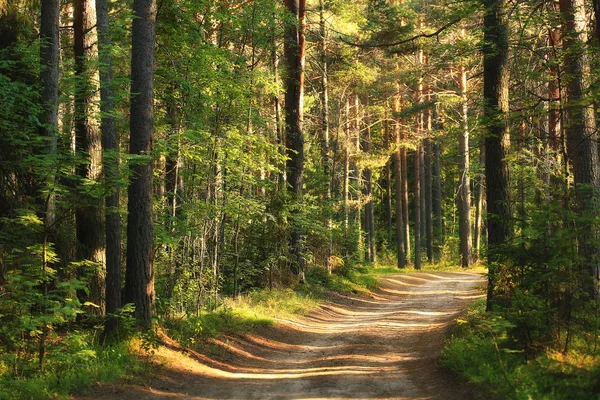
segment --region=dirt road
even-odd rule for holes
[[[474,286],[485,284],[482,276],[474,273],[439,273],[398,274],[384,278],[381,289],[370,298],[341,296],[310,315],[294,321],[279,321],[278,326],[250,335],[225,340],[218,343],[222,351],[217,358],[193,353],[189,358],[172,349],[162,349],[159,355],[166,363],[144,387],[124,385],[104,386],[87,399],[350,399],[472,399],[472,394],[465,388],[460,386],[453,377],[436,366],[448,326],[467,303],[483,295]]]

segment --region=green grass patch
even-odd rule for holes
[[[137,376],[147,368],[138,355],[140,351],[140,339],[133,339],[105,347],[94,344],[94,339],[91,334],[85,333],[73,332],[61,338],[49,346],[44,371],[39,371],[37,361],[34,357],[26,362],[21,360],[15,365],[14,354],[0,354],[0,399],[7,400],[52,399],[67,399],[70,394],[84,390],[96,382],[113,382],[121,378],[129,376]]]
[[[444,366],[470,382],[477,384],[494,398],[503,399],[507,398],[519,400],[540,399],[554,400],[571,399],[600,399],[600,361],[598,351],[583,343],[573,345],[573,349],[566,354],[548,348],[531,355],[511,347],[511,342],[507,332],[514,326],[497,315],[485,313],[485,299],[471,304],[458,320],[452,336],[447,343],[443,352],[442,362]]]

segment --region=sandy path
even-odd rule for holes
[[[222,351],[218,356],[209,358],[201,354],[194,353],[188,358],[171,349],[160,349],[159,356],[166,362],[145,386],[113,385],[100,387],[89,399],[351,399],[472,399],[472,394],[436,366],[448,326],[469,301],[481,296],[481,292],[473,288],[485,282],[479,274],[442,272],[394,275],[384,278],[381,289],[370,298],[341,296],[308,316],[294,321],[280,321],[277,327],[266,329],[256,334],[230,338],[217,343]]]

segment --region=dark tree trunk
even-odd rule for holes
[[[479,260],[481,250],[483,227],[483,210],[485,187],[484,177],[480,170],[476,183],[476,191],[475,198],[476,206],[474,230],[474,260]],[[480,168],[482,168],[485,163],[485,149],[482,142],[480,148]]]
[[[120,161],[115,116],[114,95],[112,85],[112,64],[109,22],[108,0],[95,0],[97,21],[99,63],[100,67],[101,124],[103,152],[103,170],[108,193],[105,200],[106,263],[106,314],[115,314],[121,306],[121,242],[119,204],[119,165]],[[105,337],[111,334],[116,324],[116,319],[108,318],[105,325]]]
[[[594,108],[591,100],[586,98],[586,92],[589,86],[590,67],[586,49],[587,37],[587,28],[585,6],[584,0],[560,0],[559,5],[564,22],[563,38],[563,46],[565,53],[565,70],[567,77],[566,131],[568,156],[573,166],[574,184],[576,192],[578,212],[582,218],[580,223],[578,235],[579,245],[578,252],[582,263],[581,268],[582,272],[587,275],[584,279],[583,289],[593,298],[598,297],[598,284],[600,268],[597,258],[598,251],[597,236],[597,229],[592,222],[597,205],[599,180],[598,161],[598,146]]]
[[[95,57],[97,39],[95,30],[96,22],[93,0],[76,0],[74,6],[74,42],[75,72],[78,79],[75,94],[75,126],[77,151],[82,159],[78,168],[78,173],[81,179],[99,184],[102,176],[102,137],[100,127],[96,119],[98,114],[98,97],[96,85],[98,78],[95,72],[90,69],[90,62]],[[95,271],[80,271],[89,277],[88,285],[89,293],[80,295],[85,301],[89,301],[99,306],[96,310],[101,314],[105,309],[105,268],[104,217],[101,197],[91,193],[87,185],[79,186],[84,188],[78,190],[78,197],[80,202],[75,210],[77,246],[77,259],[93,261],[96,265]]]
[[[130,153],[134,158],[131,163],[131,175],[128,193],[127,260],[125,282],[125,302],[135,304],[135,315],[139,325],[145,328],[151,327],[152,304],[154,295],[153,246],[152,206],[152,162],[150,158],[153,135],[153,88],[156,4],[155,0],[134,0],[133,10],[134,14],[132,30],[131,93],[130,142]]]
[[[52,155],[56,153],[57,147],[58,119],[59,69],[59,60],[60,56],[59,45],[60,10],[60,0],[48,0],[42,1],[41,8],[40,33],[41,45],[40,49],[41,67],[40,78],[42,85],[42,101],[44,109],[41,120],[42,125],[41,130],[42,135],[48,137],[48,153]],[[46,229],[53,229],[55,217],[54,195],[51,194],[47,201],[44,222]]]
[[[285,7],[293,16],[293,23],[287,24],[285,28],[284,55],[286,61],[287,73],[285,84],[286,90],[285,101],[286,141],[288,160],[286,164],[287,182],[295,205],[292,212],[291,250],[294,259],[292,269],[294,273],[301,274],[304,270],[304,263],[301,237],[302,233],[298,216],[300,212],[299,208],[302,201],[302,190],[304,174],[304,138],[302,128],[303,114],[305,41],[304,37],[305,7],[305,0],[284,0]]]
[[[488,278],[487,309],[490,310],[495,299],[495,292],[498,275],[498,264],[501,247],[511,235],[511,213],[509,199],[509,169],[506,157],[509,146],[509,141],[507,119],[509,109],[508,86],[509,82],[508,63],[508,25],[505,0],[484,0],[485,7],[483,48],[484,62],[484,101],[485,141],[486,162],[485,166],[488,226]]]

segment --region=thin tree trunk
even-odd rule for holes
[[[370,262],[376,262],[376,249],[374,219],[373,192],[372,187],[372,170],[370,167],[366,167],[363,171],[363,179],[364,183],[363,188],[363,194],[365,201],[365,218],[366,246],[366,250],[367,260]],[[362,146],[365,154],[370,155],[371,153],[371,136],[370,119],[368,107],[368,97],[366,97],[364,101],[365,107],[365,134],[362,139]]]
[[[479,260],[480,256],[483,228],[483,208],[485,191],[484,176],[480,171],[476,185],[476,212],[475,219],[474,242],[474,261]],[[485,165],[485,148],[482,140],[480,147],[480,169]]]
[[[75,115],[76,149],[82,160],[78,168],[78,175],[84,180],[100,183],[102,175],[102,137],[100,127],[97,121],[99,99],[96,84],[98,80],[97,71],[90,70],[90,63],[96,55],[96,45],[97,41],[95,4],[93,0],[76,0],[74,8],[74,42],[75,72],[78,79],[75,94]],[[89,293],[80,295],[85,301],[89,301],[99,306],[89,311],[101,314],[105,311],[105,263],[104,220],[102,199],[90,192],[85,184],[82,189],[77,188],[80,203],[75,210],[77,246],[77,259],[95,262],[95,270],[79,271],[89,277],[88,285]]]
[[[434,244],[433,223],[432,216],[433,212],[432,185],[432,146],[430,137],[426,137],[424,140],[424,177],[425,185],[423,189],[425,200],[425,214],[426,236],[427,259],[431,264],[434,260]]]
[[[128,193],[127,258],[125,282],[125,302],[135,304],[135,317],[141,327],[146,328],[151,327],[152,304],[154,297],[152,200],[152,163],[149,157],[152,148],[153,126],[153,92],[156,0],[134,0],[133,8],[134,14],[132,32],[130,147],[130,155],[138,159],[130,165],[131,175]]]
[[[287,180],[294,204],[291,215],[291,235],[290,246],[293,259],[292,270],[295,274],[302,274],[305,268],[302,246],[302,230],[299,216],[301,212],[302,194],[302,189],[304,177],[304,139],[302,127],[303,117],[305,41],[304,32],[306,5],[305,0],[284,0],[285,7],[294,16],[293,23],[286,24],[285,30],[284,53],[287,70],[285,82],[286,91],[285,99],[286,143],[288,160],[286,164]]]
[[[441,180],[440,146],[437,139],[434,139],[433,144],[433,172],[432,193],[434,236],[435,258],[439,259],[441,252],[441,248],[443,244],[443,224],[442,203]],[[434,129],[437,131],[441,130],[440,105],[436,104],[433,113],[434,113],[433,118]]]
[[[392,161],[389,157],[385,166],[384,178],[385,180],[385,189],[384,204],[386,224],[388,232],[388,245],[391,245],[393,238],[392,205],[392,193],[391,170]],[[389,118],[387,105],[386,104],[384,119],[384,146],[386,150],[386,154],[389,154],[390,142]]]
[[[331,164],[330,136],[329,123],[329,107],[328,84],[327,47],[327,37],[324,0],[319,0],[319,13],[320,19],[319,23],[320,29],[320,43],[321,79],[321,133],[323,145],[323,171],[326,182],[327,218],[328,240],[326,265],[328,272],[332,272],[331,258],[333,254],[333,226],[331,213],[330,211],[332,195]]]
[[[395,189],[395,218],[396,236],[397,264],[398,268],[404,268],[406,265],[406,259],[404,233],[403,202],[402,201],[403,194],[402,187],[402,172],[401,161],[400,138],[400,132],[401,128],[398,119],[394,116],[394,138],[397,149],[394,153],[394,167]],[[393,111],[395,113],[399,112],[400,105],[399,96],[398,92],[394,98]]]
[[[415,209],[414,213],[415,225],[414,244],[415,248],[414,261],[414,267],[417,271],[421,269],[421,259],[420,261],[421,253],[421,216],[422,212],[421,205],[421,190],[420,167],[422,156],[422,148],[421,143],[418,143],[415,155],[414,167],[415,175],[415,182],[414,205]]]
[[[344,176],[343,191],[344,225],[344,234],[346,253],[348,256],[348,246],[349,240],[348,236],[349,224],[349,189],[350,167],[350,159],[349,155],[350,149],[350,106],[349,99],[346,97],[345,108],[346,119],[345,124],[344,147]]]
[[[459,81],[460,92],[462,100],[462,117],[461,130],[459,134],[459,168],[460,174],[458,196],[459,224],[459,236],[460,246],[461,264],[463,268],[468,268],[472,263],[471,211],[471,201],[470,180],[469,139],[468,113],[467,94],[467,76],[466,71],[462,65],[458,67],[460,83]]]
[[[101,125],[103,152],[103,170],[108,192],[105,201],[106,262],[106,314],[115,314],[121,306],[121,228],[119,210],[120,201],[119,174],[119,166],[120,160],[116,127],[114,94],[112,84],[112,63],[109,21],[108,0],[95,0],[97,21],[99,62],[100,66]],[[113,318],[107,318],[105,325],[104,337],[110,336],[115,329],[117,320]]]
[[[495,299],[501,248],[511,235],[511,213],[509,199],[509,169],[506,157],[509,145],[507,118],[509,107],[508,86],[509,82],[508,63],[508,23],[506,13],[506,0],[482,0],[485,8],[483,45],[484,65],[483,75],[484,83],[484,106],[486,169],[486,190],[488,222],[488,269],[487,311],[491,310]]]

